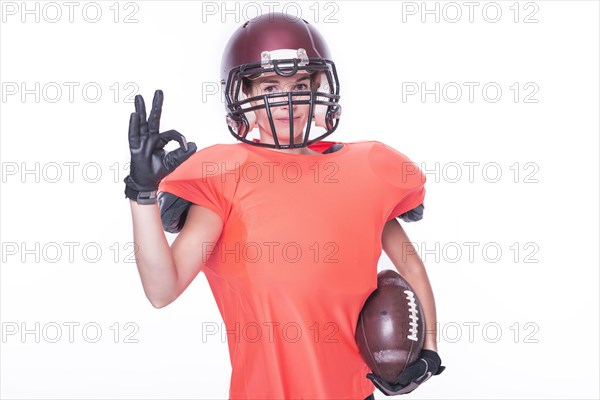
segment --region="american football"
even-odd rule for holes
[[[424,318],[419,301],[411,287],[395,270],[385,270],[378,273],[377,289],[367,298],[359,316],[355,333],[355,337],[361,356],[374,373],[389,383],[396,383],[399,374],[408,366],[417,360],[422,349],[425,335],[424,328]]]

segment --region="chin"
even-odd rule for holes
[[[278,139],[281,144],[288,144],[290,143],[289,138],[289,133],[285,132],[278,132]],[[302,142],[304,138],[304,134],[294,137],[294,142],[295,144],[299,143],[303,143]]]

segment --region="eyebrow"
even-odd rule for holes
[[[272,83],[279,84],[280,82],[279,80],[275,79],[269,79],[259,82],[259,84],[268,83]],[[310,78],[309,76],[298,79],[293,83],[297,83],[305,80],[309,80]]]

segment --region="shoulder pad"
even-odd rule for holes
[[[413,209],[402,214],[397,217],[405,221],[406,222],[415,222],[420,220],[423,218],[424,206],[425,205],[421,204]]]
[[[183,227],[187,216],[188,211],[192,203],[179,197],[167,192],[160,192],[157,199],[160,211],[161,218],[164,230],[170,233],[179,233]]]

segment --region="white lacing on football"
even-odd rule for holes
[[[409,316],[410,320],[409,325],[410,325],[409,334],[407,337],[409,340],[418,341],[418,313],[417,306],[413,292],[409,290],[405,290],[404,292],[407,296],[406,297],[408,301],[409,311],[410,315]]]

